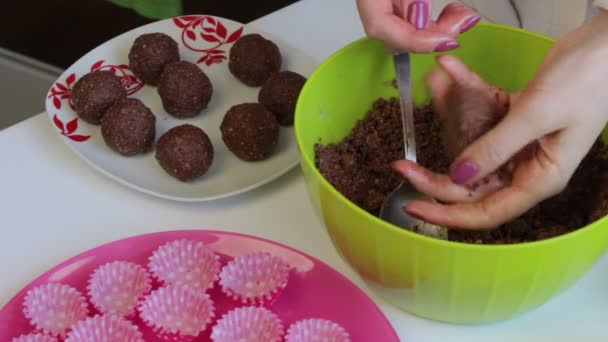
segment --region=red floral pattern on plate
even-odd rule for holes
[[[114,74],[120,78],[121,82],[126,89],[128,95],[132,95],[140,90],[144,85],[144,83],[135,77],[130,70],[128,65],[124,64],[115,65],[109,64],[104,66],[105,60],[101,60],[94,63],[90,68],[91,72],[99,70],[105,70]],[[75,109],[71,98],[72,96],[72,86],[76,79],[76,74],[72,73],[65,79],[64,83],[56,82],[51,89],[48,98],[53,100],[53,104],[56,109],[60,110],[62,106],[62,100],[68,100],[68,103],[72,109]]]
[[[175,25],[182,29],[181,38],[183,45],[190,50],[204,53],[195,63],[204,63],[208,66],[221,63],[228,58],[226,56],[226,51],[220,48],[225,45],[233,43],[241,37],[244,27],[242,26],[229,34],[227,28],[216,18],[209,16],[199,15],[201,16],[184,16],[173,18]]]
[[[86,135],[74,134],[78,128],[78,118],[75,118],[65,124],[58,118],[57,113],[53,117],[53,121],[55,125],[60,131],[62,135],[67,137],[74,141],[79,142],[83,142],[87,140],[92,136]]]
[[[56,82],[51,89],[48,98],[53,100],[53,104],[56,109],[61,109],[62,104],[62,100],[67,99],[69,104],[72,109],[74,109],[71,99],[71,95],[72,89],[71,87],[74,82],[76,78],[76,74],[72,73],[66,78],[65,83]]]
[[[93,72],[99,70],[103,70],[108,71],[112,73],[120,78],[121,82],[126,89],[128,95],[132,95],[139,91],[145,84],[137,78],[130,70],[129,66],[125,64],[117,64],[119,65],[110,64],[104,65],[105,60],[99,60],[91,66],[90,70]]]

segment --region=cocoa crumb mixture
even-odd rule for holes
[[[365,118],[359,121],[348,136],[338,143],[326,145],[319,144],[315,146],[317,167],[329,182],[346,197],[370,213],[377,216],[385,196],[397,186],[402,179],[391,170],[391,162],[403,158],[403,140],[399,101],[393,98],[389,100],[380,99],[375,102]],[[469,243],[488,244],[506,244],[536,241],[568,233],[584,226],[608,214],[608,173],[604,172],[608,167],[608,149],[599,139],[578,168],[567,187],[562,193],[539,204],[520,217],[493,230],[477,232],[451,229],[449,233],[449,240]],[[441,123],[438,115],[428,106],[416,109],[415,116],[418,163],[436,172],[447,172],[450,161],[443,148],[441,141]]]

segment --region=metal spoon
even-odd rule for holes
[[[434,199],[418,191],[408,181],[404,181],[386,197],[381,208],[380,214],[380,218],[397,226],[423,234],[443,239],[447,239],[447,230],[443,228],[425,222],[411,216],[405,212],[404,207],[414,200],[422,200],[433,201]],[[412,89],[411,78],[410,57],[410,53],[401,53],[394,55],[394,61],[396,72],[396,78],[399,91],[400,103],[403,125],[405,158],[410,161],[417,162],[416,151],[414,116],[414,107],[412,99]]]

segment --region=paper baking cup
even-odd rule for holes
[[[294,323],[288,328],[285,342],[351,342],[349,335],[343,327],[336,323],[325,319],[305,319]]]
[[[140,315],[145,324],[153,328],[156,333],[162,338],[167,339],[176,339],[186,341],[191,340],[205,330],[215,315],[215,309],[212,301],[208,294],[199,289],[186,285],[175,284],[165,286],[153,291],[145,297],[139,309]]]
[[[40,333],[30,333],[32,334],[23,335],[16,337],[11,340],[11,342],[60,342],[57,338],[47,335]]]
[[[151,281],[147,270],[143,267],[135,263],[122,261],[114,261],[101,266],[94,271],[89,280],[88,293],[92,303],[99,312],[113,314],[121,316],[131,316],[135,313],[138,302],[150,291],[151,285]]]
[[[69,333],[65,342],[128,342],[144,342],[143,335],[135,325],[123,317],[110,314],[98,315],[90,317],[80,321],[74,325]]]
[[[67,285],[58,283],[49,283],[34,288],[27,293],[24,300],[24,312],[25,316],[35,328],[46,334],[54,336],[65,337],[66,332],[74,324],[87,316],[88,310],[86,298],[76,289]]]
[[[241,307],[228,312],[220,319],[212,329],[211,336],[212,341],[217,342],[233,342],[237,341],[258,342],[276,342],[281,341],[284,334],[284,329],[279,317],[269,310],[262,307]]]
[[[220,274],[220,284],[223,292],[228,296],[244,304],[249,305],[269,306],[273,304],[278,298],[283,290],[287,286],[290,270],[290,266],[280,258],[269,253],[263,252],[256,252],[245,255],[236,257],[223,268]]]
[[[205,290],[211,288],[217,280],[220,267],[219,257],[209,248],[204,243],[200,241],[182,239],[169,242],[159,247],[151,256],[149,262],[149,268],[154,276],[160,281],[166,284],[184,284],[189,285]]]

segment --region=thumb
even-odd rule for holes
[[[454,56],[450,55],[442,55],[437,58],[437,63],[446,74],[454,81],[461,86],[468,87],[474,87],[485,86],[487,83],[477,74],[469,69],[469,67],[465,64],[458,58]]]
[[[437,111],[442,115],[446,113],[450,105],[448,100],[448,96],[451,86],[455,83],[460,86],[465,88],[474,87],[483,81],[456,57],[449,55],[442,55],[437,58],[437,67],[432,70],[426,77],[427,84],[432,96],[432,102]]]
[[[531,143],[560,128],[559,123],[555,121],[543,119],[543,110],[540,99],[536,98],[529,100],[520,97],[518,102],[513,105],[509,113],[498,124],[472,143],[457,157],[450,170],[450,177],[454,183],[461,185],[474,183],[494,172],[507,162],[522,149]]]

